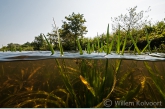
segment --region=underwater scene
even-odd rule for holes
[[[30,107],[39,108],[68,107],[66,108],[77,107],[93,107],[97,108],[104,107],[111,107],[115,108],[124,107],[136,108],[145,107],[165,107],[165,60],[164,55],[160,54],[156,54],[130,55],[125,53],[124,55],[117,55],[113,53],[106,55],[106,53],[93,53],[86,55],[84,52],[84,55],[79,55],[79,53],[65,53],[64,57],[59,55],[61,54],[57,52],[54,55],[50,56],[50,52],[12,52],[1,52],[0,55],[0,107],[7,108],[13,107],[18,108]]]

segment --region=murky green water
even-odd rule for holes
[[[112,54],[107,56],[103,52],[102,54],[94,53],[90,55],[85,55],[81,56],[77,53],[73,53],[67,54],[62,57],[58,53],[53,56],[49,56],[50,54],[49,52],[39,53],[29,52],[23,53],[16,53],[11,55],[11,53],[5,53],[7,54],[0,53],[1,58],[0,67],[0,107],[100,107],[165,107],[165,62],[163,57],[152,57],[148,55],[124,55],[126,56]]]

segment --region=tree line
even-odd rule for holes
[[[150,44],[150,48],[153,50],[154,49],[158,49],[165,50],[165,19],[161,21],[159,21],[154,24],[151,23],[151,20],[148,19],[148,17],[144,17],[145,12],[149,12],[150,10],[137,12],[137,6],[128,9],[128,13],[124,14],[121,14],[120,16],[110,19],[114,22],[112,23],[113,31],[110,35],[110,39],[109,39],[111,42],[111,38],[120,33],[117,31],[120,31],[121,40],[123,40],[123,42],[120,46],[122,47],[126,35],[131,32],[132,35],[136,42],[139,49],[143,49],[147,42],[146,39],[146,34],[148,35],[150,40],[152,40]],[[104,33],[96,36],[93,38],[85,38],[84,36],[88,31],[86,26],[85,25],[86,19],[85,19],[83,14],[77,13],[79,14],[75,14],[74,11],[71,15],[67,16],[65,16],[65,21],[62,21],[62,26],[58,30],[62,43],[63,49],[67,51],[73,50],[77,50],[77,39],[79,39],[81,45],[84,50],[86,49],[88,42],[96,48],[98,48],[99,45],[102,46],[106,45],[106,36]],[[5,46],[2,47],[1,50],[18,51],[22,51],[22,50],[26,51],[39,50],[49,50],[49,48],[45,40],[44,39],[43,34],[40,33],[38,36],[35,36],[33,41],[31,42],[27,42],[21,45],[19,44],[10,43]],[[58,50],[58,39],[57,30],[53,27],[52,31],[46,35],[49,42],[53,45],[53,49]],[[126,49],[133,50],[134,48],[130,38],[128,36],[127,40]],[[99,39],[99,44],[95,45],[97,44]]]

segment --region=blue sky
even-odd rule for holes
[[[0,0],[0,49],[2,45],[5,46],[9,43],[15,43],[22,44],[28,41],[31,42],[33,41],[35,36],[37,36],[41,33],[47,34],[47,33],[52,31],[53,17],[54,17],[57,27],[61,27],[62,23],[62,20],[65,20],[64,17],[72,14],[72,12],[83,14],[87,22],[84,24],[87,26],[88,32],[85,36],[88,37],[93,37],[97,35],[97,31],[100,35],[101,34],[107,31],[106,30],[108,23],[111,25],[111,17],[116,17],[120,15],[120,14],[124,14],[128,11],[126,9],[136,6],[137,6],[137,11],[146,10],[147,10],[150,5],[151,7],[151,11],[146,15],[149,15],[153,22],[160,21],[164,19],[165,17],[165,0]]]

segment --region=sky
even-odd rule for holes
[[[47,33],[52,31],[53,27],[53,18],[55,19],[56,25],[59,29],[62,25],[62,21],[65,21],[65,16],[68,16],[72,14],[72,12],[77,13],[83,14],[86,21],[84,25],[87,26],[88,33],[84,36],[87,37],[93,37],[97,35],[97,33],[100,34],[105,33],[108,23],[111,25],[112,23],[111,18],[119,16],[119,15],[127,13],[127,9],[137,6],[137,12],[140,12],[142,10],[147,10],[150,5],[150,7],[151,11],[146,15],[149,15],[153,22],[162,21],[165,17],[165,0],[0,0],[0,49],[2,47],[1,46],[5,46],[9,43],[14,43],[23,44],[27,42],[27,41],[30,42],[34,41],[35,36],[37,36],[41,33],[45,34],[46,35]]]

